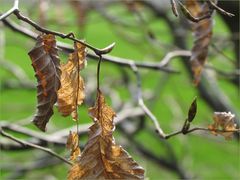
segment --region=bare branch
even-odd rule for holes
[[[183,130],[180,130],[170,134],[166,135],[166,137],[164,138],[168,139],[179,134],[188,134],[195,131],[200,131],[198,130],[203,131],[213,131],[207,128],[197,127],[194,128],[190,129],[186,131],[183,133]],[[235,129],[237,130],[214,130],[214,132],[240,132],[240,129]]]
[[[139,106],[142,108],[145,113],[152,121],[153,122],[156,129],[156,131],[161,138],[165,138],[166,135],[165,134],[161,128],[157,119],[154,115],[148,108],[145,104],[142,97],[141,82],[141,78],[137,68],[135,64],[133,62],[131,66],[131,67],[136,76],[137,82],[137,97]]]
[[[200,17],[194,17],[188,9],[178,0],[177,2],[178,2],[183,13],[186,17],[187,19],[191,20],[191,21],[196,23],[205,19],[210,18],[213,12],[213,10],[211,9],[209,9],[209,12],[204,15]]]
[[[139,68],[143,68],[155,70],[158,70],[169,73],[179,73],[179,72],[170,68],[166,67],[163,67],[167,64],[159,65],[158,63],[154,63],[148,62],[149,63],[139,61],[135,61],[130,59],[123,58],[107,55],[105,55],[101,57],[104,61],[112,63],[123,66],[126,66],[131,68],[131,64],[134,63]],[[17,24],[12,21],[8,20],[3,20],[3,23],[8,27],[14,31],[16,31],[32,39],[36,39],[37,35],[37,34]],[[72,52],[73,52],[73,50],[72,46],[62,42],[57,42],[57,46],[65,51],[69,53]],[[163,59],[166,59],[165,62],[168,61],[167,59],[177,57],[177,54],[180,56],[187,56],[187,52],[181,51],[183,52],[176,53],[176,56],[174,52],[173,54],[168,56],[168,55]],[[99,56],[93,53],[89,52],[88,52],[87,56],[90,58],[97,60],[99,60]]]
[[[213,2],[211,0],[207,0],[207,2],[209,5],[211,7],[224,15],[231,17],[235,16],[235,15],[226,11],[218,6]]]
[[[5,13],[0,16],[0,21],[5,19],[6,18],[10,15],[14,13],[18,8],[19,0],[15,0],[14,3],[13,7]]]
[[[44,148],[44,147],[33,144],[19,139],[5,132],[1,129],[0,133],[2,136],[12,140],[22,145],[23,146],[30,147],[44,151],[57,158],[70,165],[73,165],[73,163],[58,155],[58,154],[47,148]]]
[[[69,39],[75,42],[78,42],[84,45],[90,49],[94,51],[95,54],[99,55],[106,54],[110,52],[111,52],[115,45],[115,43],[113,43],[106,47],[102,49],[100,49],[96,48],[89,44],[81,40],[75,38],[69,35],[73,34],[71,33],[66,34],[59,32],[50,30],[42,27],[33,21],[29,18],[21,14],[19,9],[18,6],[18,0],[15,0],[13,8],[12,8],[7,12],[5,14],[1,15],[0,20],[3,20],[8,16],[12,14],[14,14],[18,19],[23,21],[34,27],[37,30],[43,33],[50,34],[52,34],[60,37],[64,39]]]
[[[177,17],[179,16],[179,14],[177,10],[177,6],[175,0],[170,0],[173,14]]]

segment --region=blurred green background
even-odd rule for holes
[[[46,26],[51,29],[67,33],[74,32],[79,38],[83,38],[90,44],[96,47],[102,48],[115,41],[116,45],[110,55],[141,61],[159,62],[167,52],[174,49],[173,39],[171,33],[163,19],[154,19],[152,13],[147,9],[143,9],[142,14],[147,19],[152,19],[145,24],[156,36],[159,43],[155,46],[149,43],[145,36],[143,28],[139,28],[134,15],[123,5],[113,5],[106,10],[119,18],[136,26],[132,28],[124,28],[113,24],[94,11],[89,11],[84,30],[76,23],[77,15],[67,1],[51,1],[45,15],[47,17]],[[223,137],[214,136],[207,132],[196,132],[186,136],[180,135],[167,140],[176,155],[180,166],[194,179],[240,179],[240,149],[238,140],[226,141]],[[146,103],[158,119],[164,131],[169,133],[180,129],[187,115],[188,109],[193,99],[198,93],[183,65],[182,60],[177,58],[171,62],[171,67],[180,71],[180,74],[167,74],[160,71],[140,70],[142,80],[143,92],[152,92],[157,96],[152,100],[146,100]],[[17,82],[14,76],[7,71],[0,67],[0,85],[1,89],[0,98],[0,120],[13,123],[24,122],[24,126],[34,130],[39,131],[30,121],[35,112],[36,102],[36,90],[20,88],[9,88],[5,86],[7,81]],[[33,41],[0,25],[0,31],[4,44],[1,48],[2,58],[21,67],[30,79],[36,82],[30,59],[27,54],[34,45]],[[116,128],[115,136],[117,142],[123,146],[146,171],[146,179],[179,179],[176,174],[153,162],[146,158],[132,147],[126,140],[123,134]],[[45,153],[38,150],[26,150],[22,151],[1,151],[1,179],[8,179],[15,168],[29,164],[35,159],[43,157]],[[112,87],[119,95],[124,103],[132,100],[132,94],[121,82],[122,76],[119,66],[103,62],[101,69],[101,87],[108,86],[110,81],[120,82]],[[68,165],[61,163],[56,165],[27,172],[19,179],[66,179]],[[158,157],[166,157],[167,153],[156,134],[145,131],[140,131],[135,139]],[[199,96],[198,101],[198,112],[192,126],[207,127],[212,121],[213,111]],[[239,98],[237,94],[237,88],[226,79],[219,77],[217,83],[238,113],[240,109]],[[48,134],[75,124],[70,117],[62,118],[55,108],[55,112],[48,125]],[[218,14],[214,15],[214,21],[213,38],[216,44],[222,41],[217,38],[229,38],[229,31]],[[35,21],[39,23],[39,14],[38,1],[29,3],[24,1],[19,3],[21,11]],[[233,65],[225,60],[210,47],[209,61],[213,65],[227,71],[233,71]],[[96,81],[96,61],[89,60],[87,68],[83,72],[84,81]],[[88,105],[84,105],[79,108],[80,123],[87,123],[92,122],[87,113]],[[234,59],[233,44],[227,42],[222,51],[229,57]],[[0,1],[0,12],[4,12],[11,7],[13,1]],[[64,147],[49,147],[68,158],[69,153]],[[124,68],[129,75],[132,86],[136,86],[136,80],[130,69]],[[188,35],[188,48],[191,49],[193,40],[190,31]],[[128,37],[124,37],[124,33],[137,40],[137,42],[130,42]],[[171,19],[175,18],[170,10],[165,8]],[[61,53],[62,62],[67,59],[67,54]],[[147,118],[147,127],[153,128],[151,121]],[[15,136],[23,139],[27,137],[10,132]],[[19,24],[21,24],[12,14],[10,18]],[[81,145],[85,143],[87,138],[80,138]],[[71,44],[72,42],[58,38],[58,40]],[[24,24],[27,28],[32,29],[29,25]],[[110,98],[107,103],[112,104]],[[106,98],[110,94],[105,93]]]

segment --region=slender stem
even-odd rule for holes
[[[214,131],[209,129],[208,128],[196,127],[191,129],[190,129],[183,134],[187,134],[190,133],[194,131],[200,131],[198,130],[202,131]],[[180,130],[169,134],[164,137],[167,139],[168,139],[179,134],[182,134],[183,132],[184,131]],[[233,130],[214,130],[215,133],[216,132],[240,132],[240,129],[237,129]]]
[[[102,56],[100,55],[99,54],[99,59],[97,69],[97,89],[99,92],[100,88],[100,69],[102,60]]]
[[[213,10],[211,9],[209,9],[209,12],[208,12],[202,16],[200,17],[194,17],[188,9],[178,0],[177,0],[178,4],[179,4],[182,11],[186,18],[192,21],[193,22],[197,23],[198,22],[205,19],[210,18],[213,12]]]
[[[137,82],[137,97],[139,106],[140,106],[145,113],[152,121],[156,129],[156,131],[161,138],[165,138],[165,134],[160,126],[158,121],[156,117],[154,115],[148,108],[145,104],[142,97],[141,83],[141,79],[140,75],[138,71],[138,69],[134,62],[132,62],[131,65],[131,67],[136,76]]]
[[[170,2],[171,2],[172,11],[175,16],[178,17],[179,15],[177,8],[177,6],[175,0],[171,0]]]
[[[19,139],[7,133],[2,130],[1,129],[0,133],[2,136],[12,140],[22,145],[23,146],[30,147],[41,150],[48,153],[49,154],[57,158],[70,165],[73,165],[73,163],[58,155],[58,154],[47,148],[45,148],[41,146],[27,142]]]
[[[213,2],[210,0],[207,1],[207,2],[209,5],[211,7],[224,15],[226,15],[230,17],[236,16],[235,15],[224,10],[218,6]]]
[[[14,3],[13,7],[5,13],[0,16],[0,21],[3,20],[13,13],[14,11],[18,9],[19,0],[15,0]]]

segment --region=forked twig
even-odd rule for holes
[[[143,100],[141,86],[141,78],[136,65],[133,63],[132,62],[131,67],[133,72],[135,73],[137,81],[137,98],[139,106],[140,106],[145,113],[152,121],[153,122],[156,129],[156,131],[161,138],[165,138],[166,135],[165,134],[159,124],[158,120],[155,116],[148,108],[145,104]]]
[[[19,0],[15,0],[14,3],[13,7],[10,9],[5,13],[0,16],[0,21],[3,20],[13,13],[14,13],[14,10],[15,12],[18,8]]]

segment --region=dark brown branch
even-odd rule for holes
[[[224,15],[231,17],[235,16],[235,15],[226,11],[218,6],[213,2],[211,0],[207,0],[207,2],[209,5],[211,7]]]
[[[164,65],[160,65],[156,63],[153,63],[149,62],[149,63],[131,60],[131,59],[122,58],[108,55],[101,56],[104,61],[124,66],[131,68],[131,64],[133,64],[133,63],[139,68],[144,68],[148,69],[157,70],[169,73],[179,73],[178,71],[171,69],[167,67],[164,67],[165,63]],[[37,34],[17,24],[12,21],[8,20],[3,20],[3,23],[12,30],[20,33],[32,39],[36,39],[37,35]],[[73,51],[73,47],[65,43],[59,42],[57,42],[57,46],[63,50],[69,53],[72,53]],[[88,52],[87,56],[95,60],[99,60],[99,56],[93,53],[89,52]],[[171,59],[180,56],[187,56],[187,54],[183,52],[182,55],[178,50],[179,54],[173,55],[169,58]],[[168,56],[167,54],[166,57]]]
[[[65,34],[60,32],[54,31],[44,28],[40,26],[29,18],[21,14],[19,9],[18,6],[18,0],[15,0],[13,8],[12,8],[7,12],[0,17],[0,20],[3,20],[8,16],[12,14],[14,14],[18,19],[23,21],[34,27],[37,30],[43,33],[50,34],[52,34],[60,37],[64,39],[68,39],[74,41],[74,42],[78,42],[82,44],[90,49],[94,51],[95,54],[99,55],[106,54],[110,52],[111,52],[115,45],[115,43],[113,43],[110,45],[102,49],[100,49],[96,48],[89,44],[85,42],[71,36],[72,33]]]
[[[9,130],[15,132],[32,137],[41,141],[44,142],[58,144],[65,144],[65,141],[61,140],[63,139],[58,139],[55,137],[45,134],[32,130],[28,128],[23,127],[19,125],[11,123],[9,123],[6,121],[0,123],[0,127],[4,130]]]
[[[41,150],[48,153],[49,154],[57,158],[70,165],[73,165],[73,163],[60,156],[56,153],[49,149],[45,148],[44,147],[33,144],[19,139],[5,132],[1,129],[0,133],[2,136],[12,140],[22,145],[22,146],[29,147],[30,147]]]
[[[38,157],[38,158],[33,160],[33,162],[26,164],[21,164],[21,166],[17,166],[17,168],[15,163],[14,163],[10,165],[9,166],[6,170],[8,170],[12,172],[7,178],[8,179],[22,179],[25,174],[34,170],[42,169],[47,167],[50,168],[59,164],[63,162],[58,159],[54,158],[49,155],[45,156]]]

